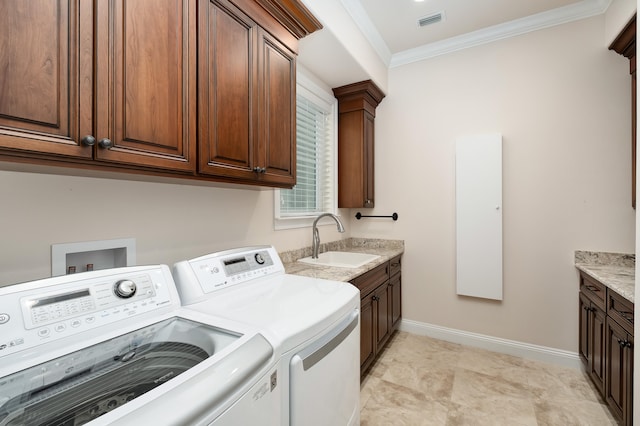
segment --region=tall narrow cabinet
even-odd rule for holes
[[[375,203],[374,178],[374,131],[375,109],[386,95],[370,80],[368,80],[332,89],[338,101],[338,207],[343,208],[373,208]]]
[[[632,100],[631,104],[632,130],[631,152],[632,162],[632,174],[631,179],[632,185],[632,206],[636,208],[636,120],[637,122],[636,113],[637,104],[636,85],[636,16],[635,14],[629,22],[612,43],[609,48],[619,54],[624,56],[629,59],[631,80],[631,96]]]

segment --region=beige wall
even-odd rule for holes
[[[578,339],[578,276],[573,264],[574,250],[634,252],[635,214],[630,205],[630,104],[628,60],[606,49],[604,38],[605,19],[603,15],[392,69],[389,76],[389,93],[376,111],[376,214],[399,213],[399,222],[371,221],[352,222],[352,235],[404,238],[406,251],[403,266],[403,316],[411,320],[576,352]],[[503,195],[504,301],[498,302],[455,295],[455,244],[454,141],[459,135],[498,132],[503,133]]]
[[[311,245],[311,229],[273,231],[273,190],[232,189],[174,184],[4,171],[0,171],[0,286],[49,276],[51,272],[50,244],[122,238],[137,238],[137,264],[164,263],[171,265],[177,261],[224,249],[253,244],[273,244],[280,251],[293,249]],[[337,240],[349,233],[339,234],[334,226],[321,226],[321,241]]]

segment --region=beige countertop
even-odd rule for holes
[[[593,252],[575,251],[575,264],[576,268],[595,279],[633,303],[635,303],[635,255],[625,254]]]
[[[298,259],[312,255],[310,247],[298,250],[280,253],[280,256],[282,260],[287,274],[291,274],[347,282],[404,252],[404,241],[400,240],[391,240],[371,239],[349,238],[349,239],[332,242],[325,244],[321,244],[320,252],[331,251],[340,251],[364,253],[379,255],[380,257],[358,268],[334,267],[315,265],[297,262]]]

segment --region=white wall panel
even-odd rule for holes
[[[463,136],[456,141],[456,272],[457,294],[498,300],[502,300],[502,140],[501,134]]]

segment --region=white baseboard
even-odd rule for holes
[[[506,354],[562,366],[580,369],[582,365],[578,353],[510,340],[454,329],[439,326],[405,319],[402,319],[398,330],[414,334],[426,336],[446,341]]]

